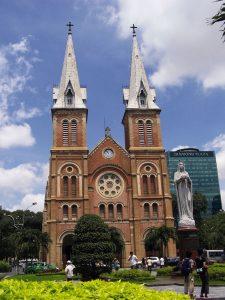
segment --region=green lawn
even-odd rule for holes
[[[39,282],[44,281],[64,281],[65,279],[65,274],[59,274],[55,275],[49,274],[44,275],[28,274],[24,274],[20,275],[17,275],[6,279],[10,280],[11,279],[16,280],[20,280],[32,282],[35,281]]]

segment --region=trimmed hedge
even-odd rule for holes
[[[9,263],[3,260],[1,261],[0,262],[0,272],[9,272],[10,271],[10,267]]]
[[[168,267],[164,267],[157,270],[157,275],[160,276],[170,276],[174,269],[174,267],[172,266],[166,266]]]
[[[171,291],[163,291],[147,290],[141,285],[119,282],[110,283],[98,280],[88,282],[84,282],[77,285],[70,282],[61,283],[49,282],[43,282],[39,283],[35,282],[28,282],[21,281],[6,280],[0,283],[0,300],[20,300],[24,299],[47,300],[83,300],[90,299],[107,300],[105,299],[126,300],[130,299],[137,300],[145,300],[149,299],[156,300],[190,300],[189,296]]]
[[[209,266],[208,269],[209,276],[209,280],[223,280],[223,279],[225,276],[225,264],[222,264],[216,263],[214,264]],[[198,274],[197,276],[199,276]]]
[[[109,278],[113,281],[120,281],[138,282],[142,282],[150,281],[155,279],[155,276],[151,276],[150,273],[150,272],[142,270],[130,269],[128,270],[120,270],[116,272],[113,272],[109,274],[102,274],[101,278]]]

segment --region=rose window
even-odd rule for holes
[[[123,187],[122,181],[118,175],[111,173],[106,173],[99,178],[98,183],[98,190],[100,194],[106,197],[115,197],[119,195],[122,191]]]

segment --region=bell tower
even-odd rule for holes
[[[169,187],[169,179],[165,154],[162,141],[160,122],[160,109],[156,103],[156,96],[155,89],[150,87],[141,57],[135,30],[138,27],[132,26],[133,38],[129,87],[123,89],[123,102],[125,106],[125,110],[122,122],[124,126],[125,138],[125,147],[130,156],[132,183],[132,203],[133,219],[130,223],[130,228],[133,238],[133,249],[138,257],[145,257],[145,248],[144,241],[148,231],[152,228],[157,228],[165,225],[169,227],[174,227],[174,223],[172,211],[172,202]],[[168,249],[164,249],[167,256],[176,256],[176,250],[174,241],[169,241]]]
[[[64,60],[60,82],[59,86],[54,86],[53,91],[52,122],[53,132],[53,141],[50,158],[48,182],[45,199],[44,216],[43,230],[48,233],[52,241],[49,246],[49,250],[47,254],[47,261],[62,267],[68,259],[71,259],[72,241],[72,237],[76,221],[84,212],[85,203],[88,203],[87,186],[87,160],[88,150],[86,140],[87,109],[86,104],[87,93],[86,89],[80,86],[76,59],[73,45],[72,32],[71,27],[73,26],[69,21],[68,27],[69,27]]]

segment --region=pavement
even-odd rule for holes
[[[149,284],[145,284],[146,289],[154,289],[159,291],[163,291],[168,290],[175,291],[179,293],[184,293],[184,281],[183,277],[177,277],[157,277],[156,280]],[[194,294],[195,296],[196,294],[196,299],[220,300],[225,300],[225,288],[224,286],[214,285],[210,285],[209,288],[209,293],[208,298],[200,298],[201,285],[195,285]]]

